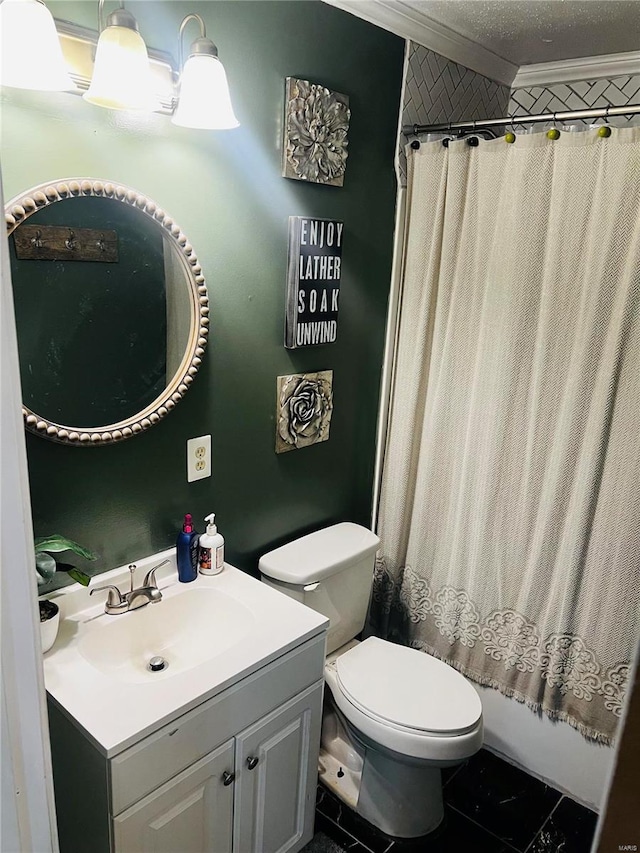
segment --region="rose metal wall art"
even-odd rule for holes
[[[277,377],[277,391],[278,395],[277,414],[276,453],[281,453],[328,440],[333,403],[332,383],[333,371],[327,370],[313,373],[289,375]]]
[[[290,77],[286,81],[286,95],[283,152],[283,177],[335,186],[342,186],[346,167],[348,141],[347,137],[350,115],[348,96],[330,90],[321,85]]]

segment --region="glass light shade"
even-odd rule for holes
[[[53,17],[45,5],[35,0],[3,0],[0,7],[0,83],[5,86],[32,90],[55,91],[72,90],[76,88],[67,71]]]
[[[226,74],[223,66],[217,57],[203,54],[190,56],[185,63],[180,80],[180,94],[177,107],[171,120],[174,124],[190,128],[205,129],[229,129],[238,127],[239,123],[233,111]]]
[[[88,102],[104,107],[117,110],[141,110],[152,111],[159,108],[158,100],[153,96],[152,80],[147,51],[144,41],[138,32],[130,28],[112,25],[105,28],[100,35],[97,47],[93,73],[90,86],[83,96]]]

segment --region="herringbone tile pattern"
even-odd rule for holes
[[[612,79],[602,79],[581,81],[564,84],[556,84],[546,87],[527,87],[512,90],[508,109],[510,115],[519,115],[618,106],[640,102],[640,75],[619,77]],[[617,126],[623,126],[638,122],[638,116],[629,117],[617,116],[611,118],[610,123]]]
[[[420,124],[487,118],[504,115],[509,96],[509,87],[499,84],[420,45],[412,44],[409,62],[403,108],[403,124]]]
[[[522,115],[617,106],[640,102],[640,75],[554,84],[546,87],[527,87],[511,90],[418,44],[411,42],[403,102],[402,125],[430,124],[497,117],[508,115]],[[405,138],[401,136],[399,147],[399,168],[402,185],[406,185],[406,161],[404,153]],[[610,119],[611,125],[622,126],[640,123],[638,116],[616,116]]]
[[[505,115],[509,98],[509,87],[501,85],[418,44],[411,43],[403,103],[402,124],[433,124],[466,119],[481,119]],[[405,139],[400,139],[400,168],[402,183],[406,183],[406,163],[403,150]]]

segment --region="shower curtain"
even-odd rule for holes
[[[372,631],[442,658],[478,683],[491,686],[553,718],[567,721],[589,738],[610,744],[619,718],[640,620],[640,128],[614,129],[608,139],[593,131],[563,133],[556,142],[539,133],[519,137],[513,145],[500,138],[471,147],[463,141],[426,143],[409,152],[408,219],[400,317],[378,521],[381,549],[378,557],[371,615]]]

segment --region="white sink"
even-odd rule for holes
[[[178,581],[174,548],[137,561],[136,583],[155,565],[164,563],[155,574],[163,599],[128,613],[113,615],[104,614],[104,599],[89,598],[89,591],[75,583],[51,595],[60,608],[60,628],[55,644],[43,657],[45,683],[50,700],[81,728],[106,757],[112,757],[167,722],[173,720],[326,630],[328,619],[228,564],[218,576],[200,576],[188,585]],[[127,565],[100,575],[99,582],[127,589],[131,577]],[[146,669],[152,657],[163,657],[169,666],[155,673]]]
[[[87,662],[109,676],[125,682],[147,682],[172,677],[216,657],[242,641],[253,628],[256,618],[242,603],[224,592],[213,589],[189,590],[128,613],[110,616],[108,622],[84,635],[78,643],[78,650]],[[149,661],[157,657],[162,658],[165,664],[163,669],[150,672]]]

